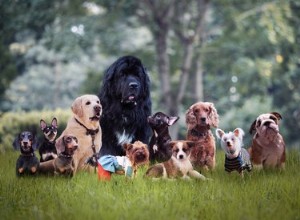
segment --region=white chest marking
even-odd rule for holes
[[[131,142],[133,138],[131,135],[127,134],[126,135],[125,129],[122,134],[118,132],[116,132],[117,140],[118,138],[118,143],[119,145],[123,145],[125,143],[131,143]]]

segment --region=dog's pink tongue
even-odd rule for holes
[[[135,99],[135,97],[133,96],[129,96],[128,100],[129,99],[131,101]]]

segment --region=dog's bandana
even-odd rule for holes
[[[102,167],[103,169],[112,173],[114,173],[120,170],[124,170],[125,174],[125,176],[130,177],[132,176],[133,172],[132,165],[128,157],[124,156],[116,156],[110,155],[101,156],[99,160],[98,158],[98,162]]]
[[[252,164],[251,164],[249,155],[246,149],[242,148],[240,153],[239,154],[236,158],[232,158],[232,159],[225,156],[225,162],[224,167],[225,165],[225,171],[230,172],[236,170],[239,172],[240,172],[246,169],[249,171],[251,171],[252,167]]]

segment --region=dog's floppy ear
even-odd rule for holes
[[[188,110],[187,110],[185,114],[186,118],[186,123],[187,125],[192,124],[196,124],[196,117],[193,110],[194,106],[193,104],[192,106],[190,106]]]
[[[218,128],[216,130],[216,134],[217,138],[221,139],[225,133],[224,131]]]
[[[58,154],[65,151],[65,147],[64,140],[63,136],[59,138],[56,140],[55,146],[57,150],[57,152]]]
[[[20,148],[20,134],[18,134],[14,140],[13,142],[13,146],[15,150],[19,150]]]
[[[256,131],[256,120],[254,120],[249,130],[249,133],[252,134],[253,134],[254,131]]]
[[[57,128],[58,124],[57,121],[58,120],[54,117],[51,122],[51,124],[52,126]]]
[[[210,114],[209,113],[208,117],[210,120],[210,125],[214,127],[218,127],[219,120],[219,116],[215,107],[213,103],[207,103],[209,104]]]
[[[74,114],[78,116],[79,118],[83,117],[83,110],[82,103],[82,99],[83,98],[79,97],[75,99],[71,106],[71,108]]]
[[[174,124],[179,118],[178,116],[174,117],[170,116],[172,117],[168,117],[168,125],[170,126]]]
[[[32,146],[33,150],[35,150],[39,148],[39,144],[37,136],[35,134],[31,134],[33,135]]]
[[[41,130],[44,130],[47,126],[46,122],[42,119],[40,121],[40,126]]]
[[[281,114],[277,112],[272,112],[269,114],[272,114],[279,120],[283,119],[282,118]]]
[[[240,128],[236,128],[233,132],[235,136],[241,139],[244,135],[244,131]]]
[[[189,147],[190,148],[195,147],[196,146],[196,142],[192,141],[186,141],[186,143]]]

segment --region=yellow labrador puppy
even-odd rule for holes
[[[98,153],[101,147],[102,143],[102,133],[99,121],[102,111],[102,107],[99,98],[95,95],[84,95],[75,99],[71,107],[73,115],[69,120],[65,129],[61,135],[57,140],[56,143],[59,143],[59,140],[65,135],[71,133],[78,139],[78,150],[74,152],[73,158],[74,160],[74,166],[75,172],[79,170],[90,170],[93,168],[85,162],[96,152]],[[59,151],[58,147],[55,148]]]

